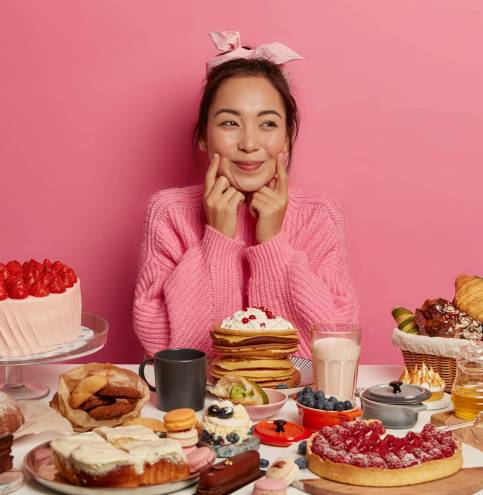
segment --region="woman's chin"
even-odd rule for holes
[[[251,178],[247,177],[242,177],[244,178],[237,177],[235,182],[237,182],[235,186],[238,190],[242,192],[249,193],[255,192],[268,183],[267,182],[264,177],[260,177],[256,178],[256,177]]]

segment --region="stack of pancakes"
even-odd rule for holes
[[[221,357],[213,361],[211,369],[212,376],[216,380],[228,374],[241,376],[255,382],[264,387],[274,387],[285,384],[289,387],[296,386],[300,379],[299,373],[293,365],[288,356],[296,352],[299,340],[296,328],[275,330],[253,329],[240,330],[223,328],[219,325],[215,325],[211,332],[214,349]]]

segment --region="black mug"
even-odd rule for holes
[[[152,358],[144,360],[139,367],[139,375],[147,384],[151,391],[156,392],[157,396],[157,408],[163,411],[186,407],[198,411],[204,408],[204,404],[207,373],[207,361],[205,353],[197,349],[179,348],[159,351]],[[147,381],[144,372],[145,365],[153,362],[154,367],[155,387]]]

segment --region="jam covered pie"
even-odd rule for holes
[[[307,457],[309,469],[321,477],[339,482],[364,486],[400,486],[416,484],[450,476],[459,470],[462,465],[461,448],[449,432],[437,431],[433,425],[427,424],[420,433],[410,432],[404,437],[398,438],[390,434],[386,435],[384,426],[378,421],[355,421],[332,427],[325,427],[312,435],[307,445]]]

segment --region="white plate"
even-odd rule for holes
[[[83,487],[71,484],[60,477],[54,464],[52,451],[49,445],[49,441],[34,448],[25,456],[24,465],[27,470],[37,482],[49,488],[58,492],[70,495],[158,495],[172,493],[194,484],[198,481],[199,474],[195,474],[186,479],[178,481],[160,484],[143,486],[132,488],[115,488]]]
[[[450,394],[446,393],[445,392],[443,398],[437,401],[423,402],[427,406],[427,410],[431,410],[429,411],[443,409],[451,405],[451,398]]]

